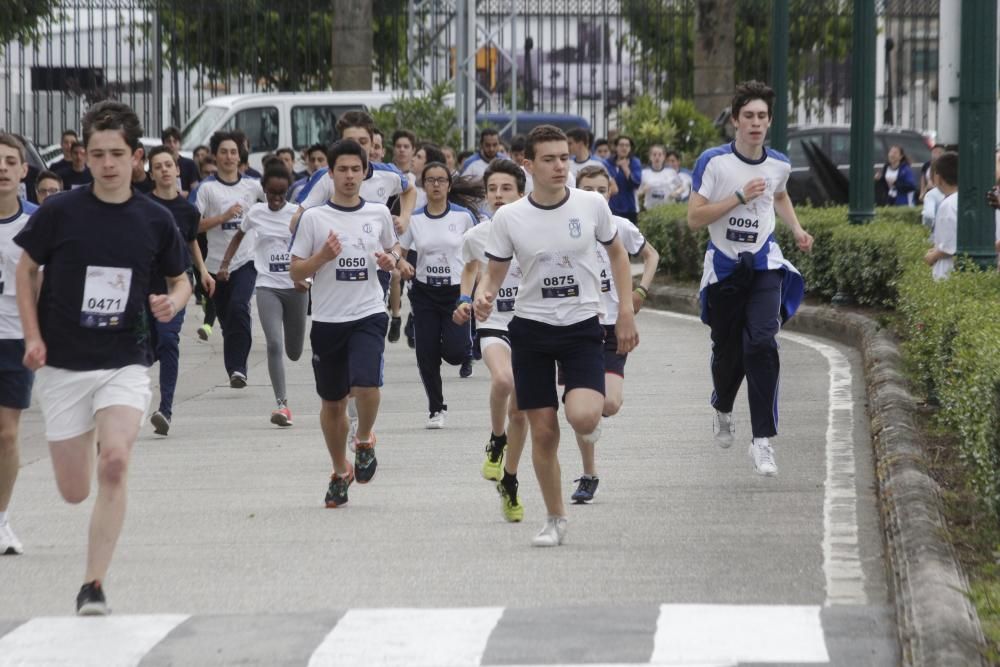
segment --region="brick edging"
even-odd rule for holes
[[[986,665],[981,649],[985,644],[977,612],[967,595],[968,582],[949,541],[937,484],[930,475],[919,440],[916,418],[916,403],[903,376],[900,352],[891,334],[867,316],[826,307],[803,306],[787,325],[789,330],[830,338],[858,349],[862,353],[875,458],[879,505],[893,588],[902,663],[919,667],[936,665]],[[697,292],[689,287],[655,286],[646,303],[654,308],[697,315],[699,311]]]

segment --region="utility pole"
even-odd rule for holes
[[[996,254],[994,244],[995,231],[994,214],[985,199],[986,192],[994,185],[998,81],[997,58],[997,2],[982,0],[963,0],[961,4],[961,58],[959,116],[959,152],[958,253],[970,256],[982,266],[993,266]]]
[[[874,216],[874,163],[873,144],[875,111],[876,23],[875,4],[873,0],[854,0],[853,17],[851,133],[849,201],[849,219],[852,224],[863,224],[871,221]]]
[[[331,85],[333,90],[370,90],[372,86],[373,46],[373,21],[372,0],[337,0],[333,9],[332,26]]]
[[[772,46],[770,71],[771,85],[776,93],[772,125],[770,129],[770,147],[782,153],[787,153],[788,101],[788,63],[789,41],[789,0],[774,0],[772,8],[771,37]]]

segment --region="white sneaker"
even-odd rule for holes
[[[447,410],[441,410],[431,414],[425,425],[425,429],[440,429],[444,428],[445,418],[447,414]]]
[[[0,555],[15,555],[23,553],[23,546],[13,531],[8,521],[0,526]]]
[[[732,413],[724,413],[716,410],[713,417],[713,432],[716,443],[723,448],[729,448],[733,443],[736,430],[735,427],[735,419]]]
[[[774,453],[773,449],[770,445],[767,438],[755,438],[750,445],[749,452],[754,464],[755,471],[760,475],[769,476],[776,476],[778,471],[774,457]]]
[[[538,547],[553,547],[561,545],[565,537],[567,529],[567,517],[561,517],[549,516],[540,532],[532,539],[532,545]]]
[[[600,438],[602,431],[603,418],[598,422],[597,426],[591,434],[580,434],[580,438],[585,444],[594,445],[597,443]]]

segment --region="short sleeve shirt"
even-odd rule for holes
[[[412,216],[407,230],[400,238],[400,246],[417,252],[418,258],[414,276],[417,281],[429,287],[450,287],[459,285],[464,264],[462,257],[462,244],[464,234],[476,225],[477,220],[469,209],[449,203],[445,211],[439,215],[432,215],[425,209],[419,210]]]
[[[47,347],[47,365],[77,371],[121,368],[133,364],[150,365],[153,360],[152,317],[147,307],[155,271],[165,276],[178,276],[186,270],[186,258],[182,240],[170,212],[147,197],[135,194],[119,205],[97,199],[90,188],[81,188],[54,198],[38,209],[14,240],[32,259],[45,268],[38,304],[38,316],[42,337]]]
[[[515,313],[515,303],[522,276],[521,268],[516,259],[512,259],[503,283],[497,292],[494,307],[486,321],[477,323],[477,328],[506,331],[511,320]],[[485,264],[490,260],[486,254],[486,246],[489,238],[492,221],[486,220],[469,229],[464,236],[462,253],[464,262],[478,261]]]
[[[377,265],[374,253],[391,251],[397,241],[391,216],[386,206],[362,200],[357,207],[345,208],[329,202],[325,205],[310,208],[303,212],[292,242],[291,255],[306,260],[318,251],[331,232],[336,235],[342,246],[342,253],[321,267],[315,275],[312,290],[313,307],[312,316],[314,321],[335,323],[355,321],[385,311],[383,292],[376,274]]]
[[[600,194],[574,189],[567,189],[565,198],[558,204],[548,207],[537,204],[528,196],[500,208],[492,220],[486,254],[490,259],[502,261],[517,259],[523,274],[515,305],[517,316],[555,326],[564,326],[580,322],[601,313],[600,270],[593,246],[595,240],[606,245],[613,242],[617,232],[606,201]]]
[[[215,176],[210,177],[199,183],[196,196],[197,206],[203,218],[215,217],[225,212],[235,204],[242,205],[242,214],[207,230],[208,250],[205,259],[206,266],[211,273],[217,273],[226,250],[248,211],[254,204],[266,200],[260,182],[252,177],[244,176],[234,182],[226,182]],[[230,262],[229,271],[234,272],[253,259],[253,239],[248,239],[249,243],[242,243],[239,249]]]
[[[936,213],[933,234],[933,242],[935,248],[952,256],[937,260],[932,268],[932,277],[936,280],[941,280],[947,278],[954,268],[954,256],[957,251],[958,192],[944,198],[939,205]]]
[[[705,151],[698,159],[692,178],[692,189],[710,202],[717,202],[731,196],[753,178],[765,178],[766,188],[763,194],[745,204],[740,204],[728,211],[708,226],[712,244],[727,257],[735,259],[743,252],[755,253],[762,249],[775,228],[774,196],[785,191],[791,167],[788,157],[768,147],[760,159],[754,160],[741,155],[736,151],[734,142]]]
[[[601,289],[602,304],[604,309],[604,313],[600,320],[603,325],[614,325],[617,321],[619,309],[619,301],[610,261],[606,248],[603,244],[597,243],[595,247],[600,267]],[[639,230],[630,220],[616,216],[612,216],[626,251],[629,255],[638,255],[647,242]]]
[[[185,199],[179,196],[169,200],[163,200],[151,193],[147,195],[155,202],[166,208],[171,214],[184,243],[184,252],[186,260],[186,268],[190,268],[193,262],[188,245],[197,238],[199,222],[201,217],[197,208]],[[165,293],[167,288],[163,275],[153,274],[153,293]]]
[[[360,195],[365,201],[386,204],[392,196],[400,194],[409,188],[409,182],[405,175],[393,165],[382,163],[370,163],[367,175],[361,186]],[[310,179],[298,196],[298,203],[304,208],[323,205],[332,199],[334,192],[334,183],[329,173],[329,168],[320,168]]]
[[[246,235],[246,240],[252,240],[254,248],[254,262],[257,273],[256,286],[278,289],[293,289],[294,285],[289,273],[291,258],[290,247],[292,236],[290,229],[291,219],[297,210],[295,205],[287,203],[278,211],[272,211],[266,203],[257,203],[252,206],[242,221],[240,228]]]
[[[23,339],[22,328],[16,301],[16,267],[23,251],[14,241],[15,236],[22,230],[38,207],[21,199],[18,212],[6,219],[0,219],[0,339]]]
[[[650,209],[669,203],[671,194],[681,185],[676,171],[668,167],[664,167],[659,170],[655,170],[651,167],[645,167],[642,172],[642,181],[641,186],[645,192],[645,208]]]

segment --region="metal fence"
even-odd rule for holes
[[[40,145],[57,142],[62,128],[77,126],[83,109],[94,101],[114,96],[135,107],[150,135],[169,124],[182,125],[205,100],[218,95],[262,91],[327,89],[332,60],[331,26],[337,0],[62,0],[58,19],[42,25],[34,43],[10,42],[0,54],[0,127],[32,136]],[[567,112],[584,116],[600,131],[616,123],[618,108],[644,93],[664,100],[693,97],[694,83],[695,0],[479,0],[474,3],[474,69],[478,111],[509,109]],[[880,52],[877,117],[890,124],[925,129],[936,124],[938,1],[880,0]],[[792,122],[848,122],[850,106],[850,0],[793,0],[789,71]],[[405,91],[453,79],[458,64],[455,44],[459,31],[456,0],[373,0],[374,88]],[[734,0],[736,21],[735,78],[769,78],[770,4],[769,0]]]

